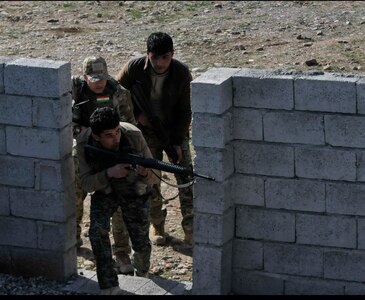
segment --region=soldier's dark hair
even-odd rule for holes
[[[120,119],[118,112],[113,108],[109,107],[103,107],[95,109],[95,110],[90,117],[90,126],[94,134],[99,135],[105,130],[109,129],[113,129],[119,125]]]
[[[150,34],[148,38],[147,39],[147,51],[152,53],[156,55],[161,55],[171,51],[174,51],[173,46],[173,41],[171,37],[166,33],[162,32],[155,32],[151,34]]]

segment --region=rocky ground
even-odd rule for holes
[[[175,45],[175,57],[185,62],[191,68],[194,79],[211,67],[313,70],[359,74],[365,74],[365,2],[359,1],[0,1],[0,56],[38,58],[71,62],[72,75],[82,74],[82,60],[88,55],[101,55],[107,60],[110,75],[116,75],[120,68],[131,58],[145,53],[145,42],[148,35],[155,31],[166,31],[173,37]],[[192,280],[192,249],[181,242],[183,235],[180,224],[181,218],[178,199],[167,202],[168,212],[166,229],[169,234],[167,246],[153,248],[151,273],[170,279],[179,280]],[[86,250],[79,255],[78,265],[93,269],[93,263]],[[176,189],[164,187],[163,192],[168,198],[176,194]],[[86,214],[83,232],[87,235],[88,220]],[[88,238],[84,236],[86,247]]]

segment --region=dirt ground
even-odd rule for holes
[[[82,62],[87,55],[101,55],[107,60],[110,75],[115,75],[129,59],[144,54],[146,50],[145,42],[148,35],[155,31],[166,31],[173,37],[175,48],[175,58],[180,59],[188,65],[194,78],[213,67],[313,70],[359,74],[365,74],[365,2],[361,1],[0,1],[0,56],[19,58],[26,57],[71,62],[72,75],[82,74]],[[183,235],[180,224],[181,218],[178,199],[174,199],[167,204],[168,211],[166,229],[169,235],[167,246],[153,247],[151,272],[165,278],[177,280],[192,280],[192,249],[181,242]],[[88,260],[87,249],[78,259],[79,266],[93,268],[93,262]],[[88,228],[88,201],[85,200],[84,235]],[[176,194],[176,189],[164,187],[162,191],[168,198]],[[84,236],[85,246],[88,242],[88,237]]]

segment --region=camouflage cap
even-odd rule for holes
[[[107,70],[107,65],[105,61],[102,57],[97,57],[91,56],[93,57],[88,57],[84,59],[83,65],[83,69],[84,73],[88,76],[89,80],[93,82],[105,79],[109,79],[110,77]]]

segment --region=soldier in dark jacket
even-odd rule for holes
[[[191,153],[189,143],[189,129],[192,116],[190,98],[190,84],[192,77],[188,67],[183,63],[173,58],[174,52],[172,39],[168,34],[161,32],[151,33],[147,40],[147,55],[127,62],[118,74],[116,78],[121,85],[132,92],[132,98],[137,125],[141,130],[155,159],[163,160],[164,141],[159,138],[153,125],[149,121],[150,114],[159,119],[168,138],[168,144],[175,149],[178,159],[172,162],[188,167],[192,165]],[[160,191],[160,183],[154,187],[151,208],[151,221],[152,225],[150,238],[154,244],[161,245],[165,244],[165,227],[166,209],[164,208]],[[179,197],[182,216],[182,225],[185,235],[184,239],[188,244],[192,244],[193,224],[193,198],[192,187],[179,189]],[[136,96],[133,92],[133,85],[139,85],[147,99],[150,108],[147,113],[140,108]],[[190,180],[186,176],[175,174],[178,185],[186,183]]]
[[[109,107],[96,109],[90,118],[90,127],[77,136],[77,153],[80,164],[80,175],[81,187],[87,192],[91,193],[90,218],[90,225],[89,234],[91,245],[96,261],[96,272],[101,293],[111,295],[120,293],[117,274],[113,267],[110,241],[109,237],[110,225],[110,218],[120,206],[124,221],[129,233],[133,251],[132,264],[135,270],[135,276],[148,277],[148,271],[150,266],[151,244],[148,236],[150,223],[149,216],[150,212],[151,182],[155,177],[150,170],[138,165],[132,170],[130,164],[116,163],[92,153],[85,151],[85,144],[110,151],[131,152],[147,157],[153,157],[141,132],[137,127],[131,124],[119,121],[119,115],[115,110]]]
[[[73,128],[74,138],[83,130],[89,126],[89,118],[96,108],[108,106],[116,108],[122,120],[132,124],[136,124],[133,111],[130,92],[120,86],[118,82],[108,74],[107,65],[103,57],[86,57],[83,63],[83,76],[72,76],[72,92],[73,104],[72,108],[73,116]],[[121,273],[125,274],[133,272],[133,268],[129,257],[131,250],[129,244],[129,236],[124,224],[121,212],[118,210],[112,219],[112,228],[114,240],[114,251],[116,262]],[[83,215],[83,201],[87,194],[80,188],[79,169],[79,163],[75,153],[76,141],[74,140],[74,149],[73,153],[75,168],[76,213],[77,215],[77,247],[82,246],[81,231],[81,223]]]

